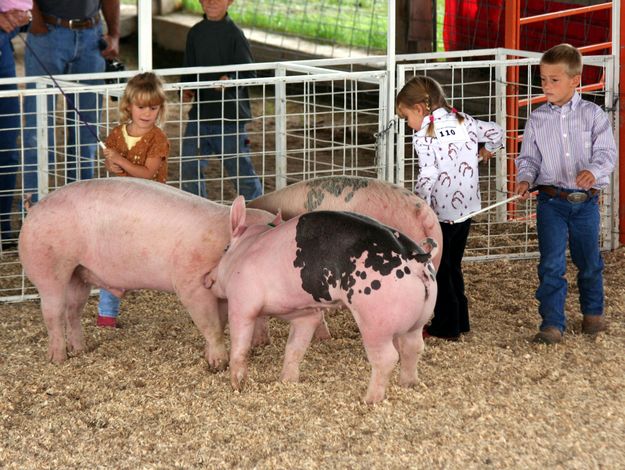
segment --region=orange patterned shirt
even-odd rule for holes
[[[145,165],[147,158],[159,158],[163,161],[157,172],[151,179],[162,183],[166,183],[167,177],[167,159],[170,149],[170,145],[166,135],[161,129],[156,126],[146,134],[129,150],[125,141],[122,130],[125,125],[125,123],[114,128],[109,135],[105,142],[106,147],[116,150],[121,156],[136,165]],[[120,176],[128,176],[127,172],[123,172]]]

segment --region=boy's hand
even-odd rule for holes
[[[576,183],[581,189],[588,190],[596,183],[596,179],[594,175],[588,170],[583,170],[577,174]]]
[[[103,150],[104,155],[106,159],[106,161],[110,161],[112,163],[116,163],[116,161],[123,157],[115,150],[107,147],[107,148]]]
[[[520,181],[522,182],[519,182],[516,188],[516,194],[519,195],[521,200],[527,200],[531,194],[528,192],[529,188],[529,182],[525,181]]]
[[[195,92],[194,90],[190,90],[186,89],[184,90],[183,91],[183,102],[189,102],[193,100],[195,96]]]

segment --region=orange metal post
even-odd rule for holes
[[[570,16],[604,10],[612,10],[612,2],[605,2],[605,3],[594,5],[569,9],[565,10],[527,17],[520,19],[520,24],[524,25],[537,22],[541,22],[553,19],[556,19]]]

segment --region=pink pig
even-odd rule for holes
[[[248,207],[267,210],[276,214],[280,210],[284,221],[311,211],[328,210],[350,211],[369,216],[388,226],[396,229],[416,242],[429,238],[437,242],[438,249],[432,260],[435,270],[439,267],[443,247],[442,233],[436,214],[424,201],[413,193],[398,185],[374,179],[354,176],[327,176],[292,184],[287,187],[260,197],[248,203]],[[270,343],[266,318],[261,318],[257,324],[254,341],[254,346]],[[316,333],[316,337],[322,339],[331,337],[326,325],[323,321]]]
[[[367,217],[350,212],[330,211],[311,212],[292,219],[273,228],[269,225],[246,225],[245,202],[240,196],[234,203],[231,210],[232,241],[217,267],[207,278],[212,291],[219,297],[228,300],[228,317],[231,339],[230,366],[232,387],[237,390],[241,389],[247,377],[247,355],[252,344],[255,321],[261,315],[274,315],[290,321],[291,325],[281,377],[285,381],[298,381],[299,366],[316,328],[322,320],[321,307],[331,307],[341,304],[350,309],[360,330],[372,371],[365,401],[370,404],[383,400],[391,373],[399,358],[401,362],[400,383],[403,387],[416,384],[418,359],[424,348],[422,329],[433,313],[437,288],[431,256],[436,252],[437,243],[428,237],[422,244],[429,246],[430,253],[404,235]]]
[[[205,357],[214,369],[226,368],[228,358],[223,335],[225,308],[221,319],[218,310],[218,299],[205,286],[205,277],[217,264],[229,239],[229,208],[165,185],[148,180],[131,178],[110,178],[72,183],[49,194],[29,211],[19,236],[19,255],[24,271],[39,292],[43,317],[49,336],[48,359],[58,364],[66,359],[66,346],[70,351],[81,352],[85,346],[80,316],[92,286],[103,287],[120,296],[127,290],[147,288],[176,293],[206,340]],[[268,212],[250,209],[247,216],[257,223],[267,223],[276,217]]]

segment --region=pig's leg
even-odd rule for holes
[[[48,352],[48,361],[59,364],[65,361],[67,357],[64,327],[64,317],[66,306],[65,300],[63,296],[64,289],[60,288],[58,292],[52,293],[43,293],[40,291],[42,316],[47,330],[49,339]]]
[[[271,341],[269,335],[268,316],[261,316],[257,318],[255,323],[254,332],[252,343],[252,348],[258,347],[265,346],[269,345]]]
[[[229,309],[229,323],[231,343],[230,360],[231,385],[234,390],[241,390],[246,382],[248,374],[247,358],[253,339],[255,321],[258,316],[253,313],[244,313],[230,302]]]
[[[202,286],[194,290],[187,289],[177,292],[182,303],[189,312],[194,323],[206,340],[205,351],[204,355],[211,368],[218,371],[226,369],[228,362],[228,355],[225,344],[223,329],[220,318],[217,299],[209,290]]]
[[[328,326],[325,320],[323,313],[323,309],[319,309],[321,312],[321,320],[314,333],[314,339],[321,341],[330,339],[331,337]]]
[[[363,342],[372,370],[369,385],[364,399],[365,403],[370,404],[376,403],[384,399],[386,388],[389,382],[392,371],[398,361],[399,355],[394,345],[391,337],[376,337],[375,331],[363,332]]]
[[[81,321],[81,314],[89,296],[91,286],[83,281],[75,272],[71,279],[67,292],[66,323],[68,350],[75,353],[82,352],[85,348],[85,343]]]
[[[299,382],[299,368],[308,347],[316,330],[323,319],[323,312],[319,309],[312,309],[310,314],[306,314],[293,318],[290,322],[290,329],[285,351],[285,355],[280,380],[284,382]]]
[[[417,364],[424,349],[424,343],[422,334],[423,326],[413,331],[407,333],[398,337],[398,348],[400,359],[400,375],[399,382],[401,387],[414,387],[417,383]]]

